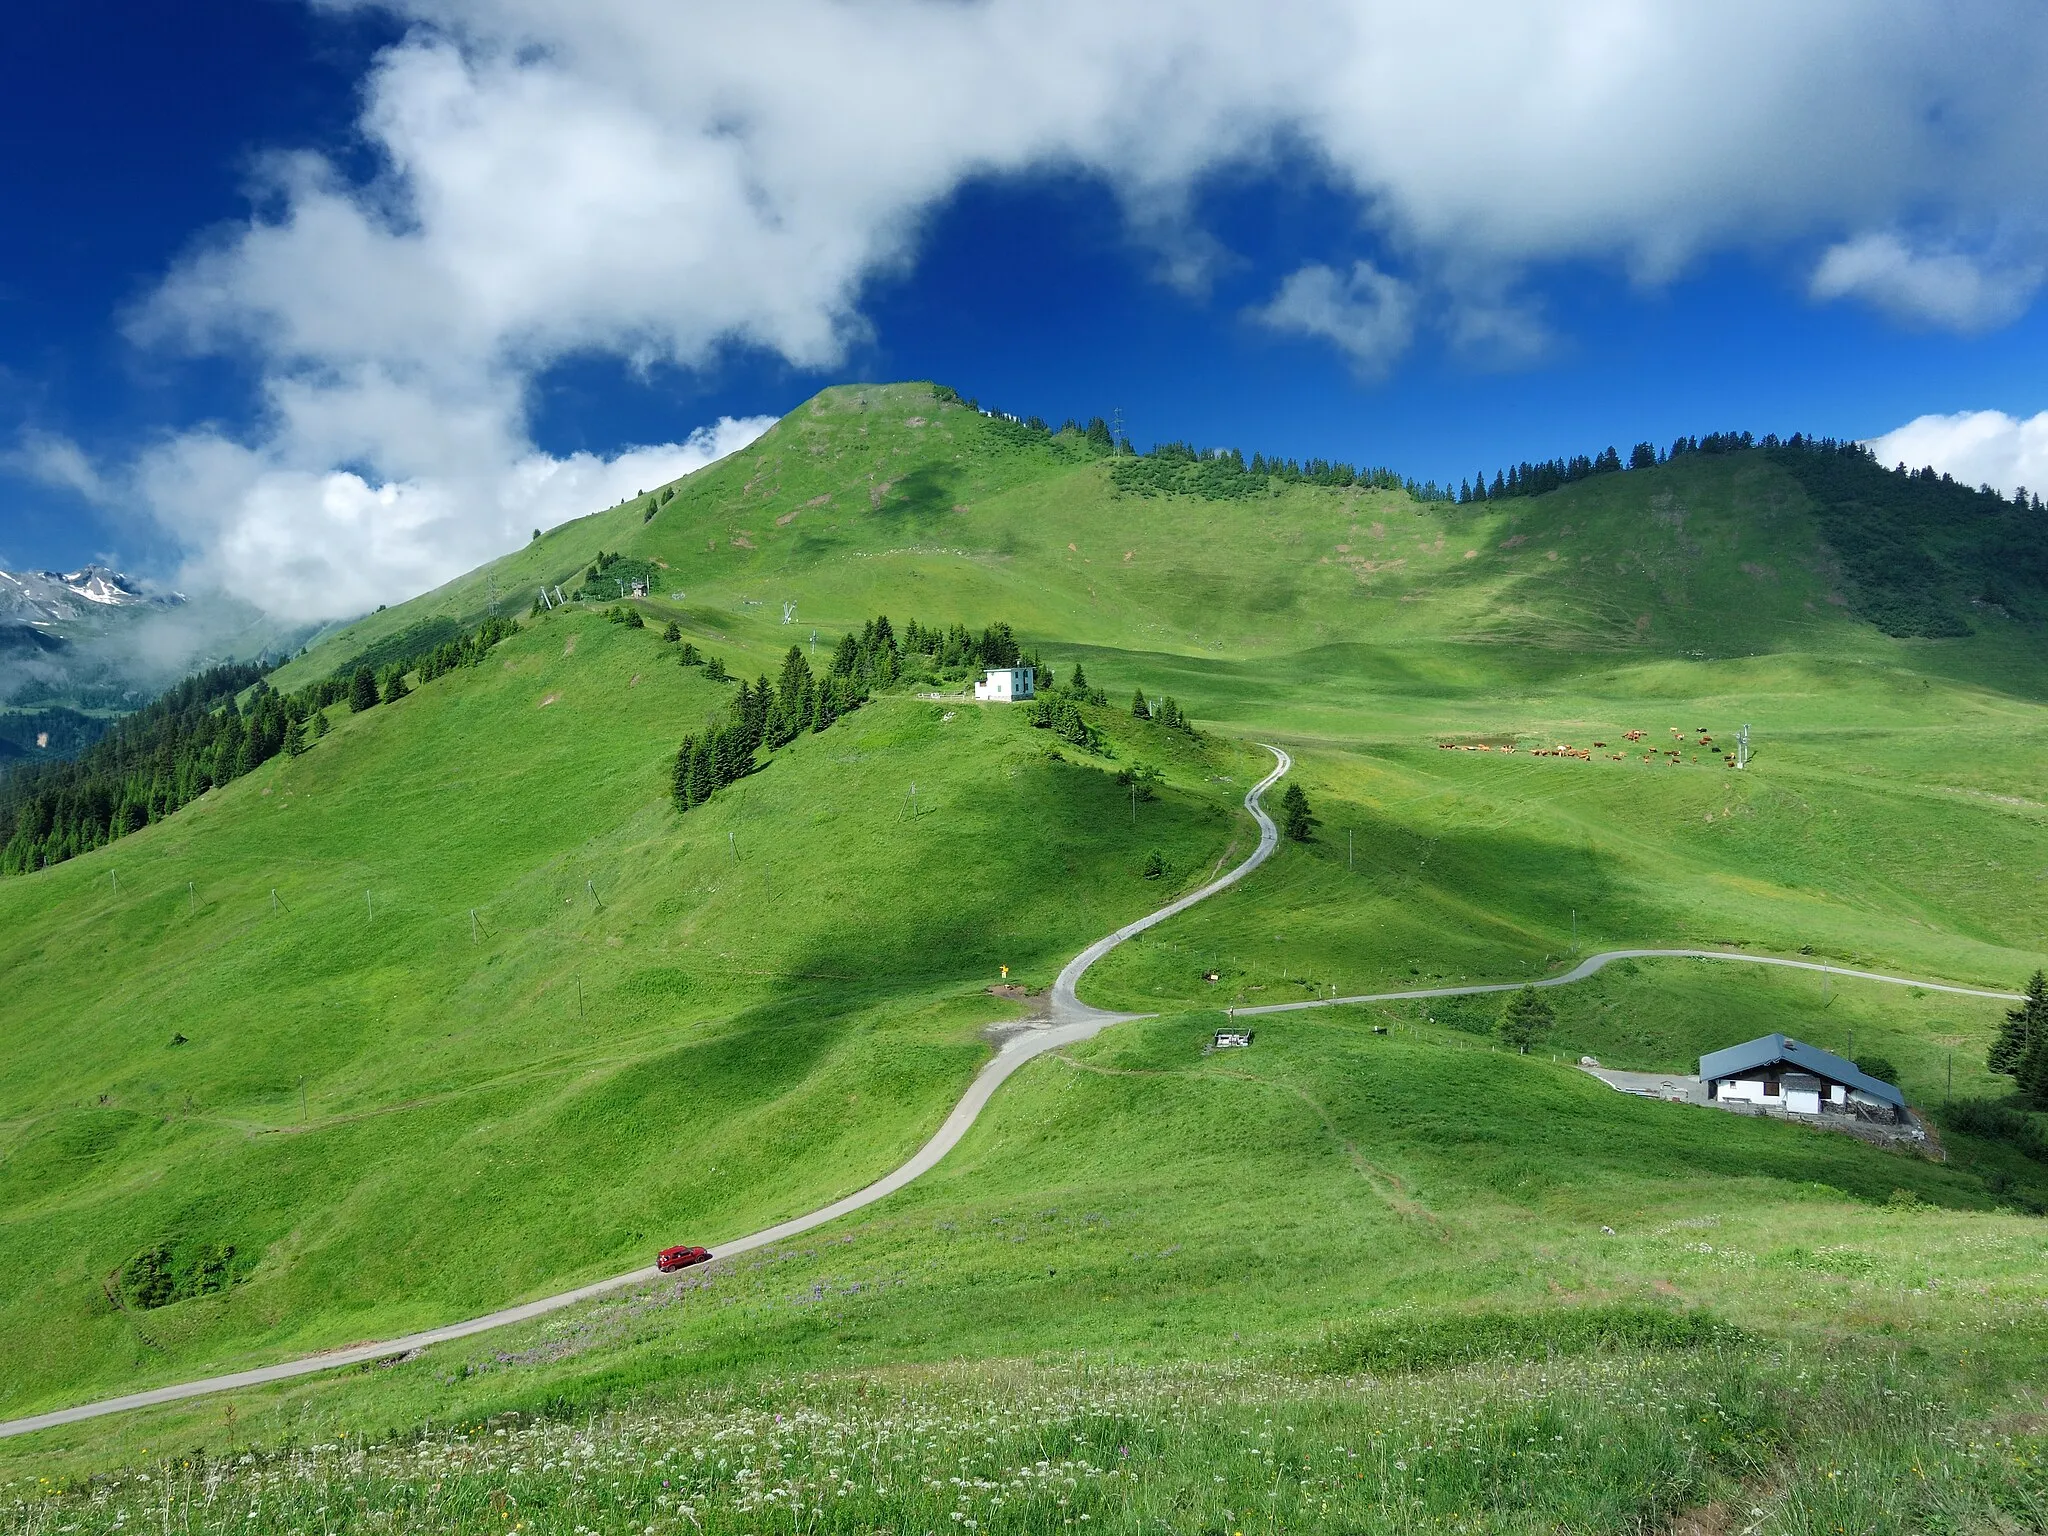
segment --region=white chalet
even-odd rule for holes
[[[988,669],[984,680],[975,684],[974,694],[977,700],[1000,701],[1005,702],[1033,698],[1035,694],[1035,670],[1030,667]]]
[[[1895,1124],[1906,1117],[1906,1103],[1897,1086],[1869,1076],[1845,1058],[1780,1034],[1774,1034],[1701,1056],[1699,1073],[1711,1101],[1752,1105],[1761,1110],[1803,1115],[1844,1113]]]

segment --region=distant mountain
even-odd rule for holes
[[[147,605],[174,606],[187,601],[181,593],[153,595],[125,575],[95,564],[70,573],[39,571],[19,573],[0,571],[0,618],[39,625],[84,620],[103,610]]]
[[[100,714],[133,710],[191,671],[223,663],[291,655],[315,629],[282,623],[239,599],[220,594],[189,594],[159,589],[105,566],[89,565],[74,571],[0,571],[0,710],[67,708]]]

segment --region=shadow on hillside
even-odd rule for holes
[[[879,514],[895,522],[926,524],[948,515],[960,500],[965,476],[958,467],[951,465],[926,465],[913,470],[892,484],[877,510]]]

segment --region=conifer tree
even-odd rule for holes
[[[1282,822],[1283,831],[1291,839],[1302,842],[1313,840],[1313,829],[1319,823],[1312,813],[1307,797],[1298,783],[1290,783],[1283,797],[1282,807],[1283,811]]]
[[[676,643],[682,638],[679,626],[676,621],[672,620],[666,625],[661,638],[668,643]]]
[[[2048,1109],[2048,1031],[2037,1030],[2031,1033],[2028,1044],[2018,1063],[2014,1074],[2019,1091],[2027,1103],[2036,1109]]]
[[[1141,688],[1134,690],[1131,708],[1133,718],[1144,720],[1152,718],[1152,714]]]
[[[1554,1026],[1554,1014],[1547,1000],[1531,985],[1525,985],[1511,995],[1503,1010],[1498,1027],[1503,1042],[1514,1047],[1523,1055],[1547,1037]]]
[[[294,758],[303,754],[308,747],[303,726],[297,719],[288,722],[283,741],[283,750],[290,756]]]
[[[1072,690],[1079,692],[1086,692],[1088,687],[1083,666],[1077,661],[1069,686]]]
[[[692,642],[684,641],[679,654],[679,664],[684,667],[690,667],[704,664],[704,658]]]
[[[383,691],[383,701],[387,704],[393,703],[407,696],[409,691],[404,679],[405,669],[401,663],[391,671],[386,680]]]
[[[691,805],[701,804],[709,799],[717,786],[714,758],[709,746],[701,740],[695,744],[688,768],[688,790]]]
[[[322,738],[328,733],[329,725],[323,710],[315,710],[311,718],[310,731],[311,739],[316,741]]]
[[[352,712],[359,713],[375,706],[381,701],[374,673],[366,664],[358,667],[350,682],[349,701]]]
[[[1994,1073],[2017,1076],[2022,1062],[2034,1041],[2048,1036],[2048,976],[2038,969],[2027,983],[2024,999],[2019,1006],[2008,1011],[1987,1056],[1987,1068]]]
[[[691,796],[691,770],[694,763],[697,749],[697,738],[693,735],[684,737],[678,751],[672,772],[672,796],[679,809],[686,810],[696,803]]]

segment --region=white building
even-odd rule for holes
[[[975,684],[975,699],[1005,702],[1033,698],[1035,694],[1035,670],[1030,667],[989,669],[984,680]]]
[[[1862,1113],[1881,1120],[1897,1121],[1905,1116],[1905,1100],[1895,1085],[1870,1077],[1844,1058],[1778,1033],[1700,1057],[1700,1075],[1711,1101],[1752,1105],[1764,1110],[1801,1115],[1819,1115],[1829,1112]]]

